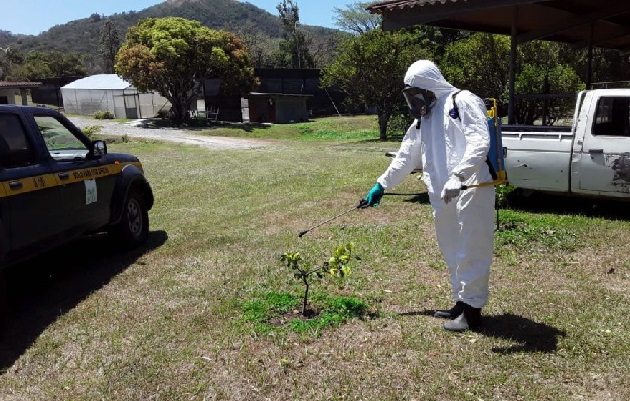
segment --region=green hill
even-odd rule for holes
[[[282,37],[283,31],[279,17],[248,3],[235,0],[166,0],[164,2],[140,11],[118,13],[108,16],[93,14],[61,25],[57,25],[38,35],[14,35],[10,32],[0,31],[0,46],[4,47],[9,46],[16,47],[24,53],[31,51],[48,51],[77,52],[85,55],[90,72],[100,72],[100,57],[98,53],[100,32],[106,19],[112,20],[123,39],[128,27],[137,24],[142,18],[176,16],[198,21],[202,24],[211,28],[231,31],[241,36],[255,36],[272,42]],[[308,35],[312,38],[316,47],[335,41],[340,32],[333,29],[311,26],[303,26]]]

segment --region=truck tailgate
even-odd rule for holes
[[[518,187],[526,189],[552,191],[568,191],[573,134],[570,127],[528,127],[504,126],[502,130],[502,139],[505,152],[505,165],[509,184]]]

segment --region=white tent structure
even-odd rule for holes
[[[115,118],[126,118],[131,119],[155,117],[160,110],[169,110],[171,106],[167,99],[155,92],[141,93],[129,83],[116,74],[98,74],[71,82],[61,88],[64,109],[66,113],[82,115],[92,115],[98,112],[111,112]]]

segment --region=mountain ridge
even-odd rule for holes
[[[98,53],[100,33],[105,21],[110,20],[115,24],[122,41],[128,28],[145,18],[155,18],[174,16],[195,20],[212,29],[225,30],[240,34],[244,31],[256,35],[260,34],[273,39],[281,39],[284,33],[280,18],[247,2],[242,2],[235,0],[166,0],[160,3],[141,10],[117,13],[105,17],[95,13],[85,18],[69,21],[64,24],[58,24],[37,35],[14,34],[0,29],[0,47],[14,46],[24,53],[32,51],[50,51],[75,52],[83,54],[92,72],[97,72],[100,59]],[[303,29],[312,36],[318,37],[318,40],[326,41],[338,34],[338,30],[316,26],[302,25]]]

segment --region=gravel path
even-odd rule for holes
[[[172,128],[153,128],[146,125],[146,120],[136,120],[131,122],[123,123],[110,120],[95,119],[83,116],[74,116],[69,118],[76,126],[82,129],[88,126],[100,126],[99,134],[121,136],[126,135],[132,138],[140,138],[179,143],[196,145],[212,149],[229,149],[240,148],[244,149],[268,146],[270,143],[263,140],[221,137],[214,137],[195,134],[195,130]]]

